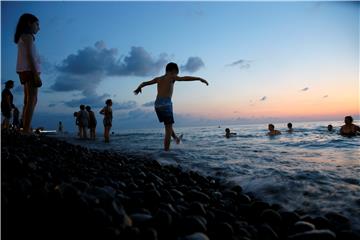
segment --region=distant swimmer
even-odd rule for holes
[[[292,123],[288,123],[287,125],[288,129],[287,132],[289,133],[293,133]]]
[[[237,134],[235,133],[230,132],[230,130],[231,129],[227,128],[225,130],[225,137],[227,138],[231,138],[229,137],[234,136]]]
[[[273,136],[282,134],[281,133],[281,132],[277,130],[275,130],[275,128],[273,124],[269,124],[268,127],[269,132],[266,134],[269,136]]]
[[[353,122],[353,118],[350,116],[346,116],[344,120],[345,124],[345,125],[342,126],[340,130],[340,134],[344,136],[354,136],[358,133],[360,132],[360,127],[352,123]]]
[[[334,130],[332,125],[330,123],[327,127],[327,128],[329,132],[333,132]]]

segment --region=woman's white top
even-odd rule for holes
[[[30,64],[26,55],[27,53],[26,49],[25,44],[21,37],[20,38],[17,45],[18,45],[18,52],[17,61],[16,72],[32,71],[31,70]],[[40,73],[41,72],[40,67],[40,57],[36,49],[36,47],[33,40],[31,47],[31,51],[35,64],[36,71]]]

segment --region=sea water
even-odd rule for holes
[[[329,212],[339,212],[350,219],[355,230],[360,230],[360,136],[350,138],[339,136],[338,131],[343,122],[321,122],[293,123],[294,133],[286,133],[286,124],[275,124],[276,128],[281,131],[281,135],[272,137],[266,136],[267,130],[267,124],[200,127],[175,128],[176,133],[183,134],[182,142],[178,145],[172,142],[170,152],[163,151],[163,145],[164,129],[124,130],[118,131],[110,137],[111,141],[108,145],[103,143],[103,139],[100,135],[95,141],[81,141],[72,136],[67,136],[66,139],[72,143],[79,144],[92,148],[110,150],[150,156],[164,164],[172,164],[179,165],[183,168],[194,170],[240,184],[246,192],[251,192],[265,201],[272,203],[278,203],[290,210],[300,210],[312,215],[320,215]],[[224,138],[225,128],[229,128],[238,135],[229,138]],[[335,127],[335,132],[328,132],[327,126],[330,123]]]

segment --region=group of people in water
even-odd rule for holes
[[[354,124],[353,125],[353,120],[352,116],[346,116],[344,120],[344,125],[340,128],[339,133],[343,136],[351,137],[353,136],[360,135],[360,127]],[[268,125],[268,129],[269,131],[265,134],[268,136],[274,136],[279,135],[282,133],[278,130],[276,130],[274,124],[270,124]],[[233,132],[231,132],[229,128],[225,128],[225,137],[228,138],[233,137],[231,136],[236,136],[237,134]],[[294,131],[292,123],[288,123],[287,126],[288,130],[285,132],[289,133],[293,133]],[[335,131],[332,125],[330,123],[327,127],[327,128],[329,132],[333,132]]]
[[[39,19],[32,14],[24,13],[19,19],[14,36],[14,42],[18,45],[18,50],[16,70],[19,76],[20,82],[24,88],[24,106],[22,112],[22,133],[31,133],[31,125],[33,114],[37,101],[38,90],[42,85],[40,63],[40,58],[35,46],[35,36],[40,29],[39,24]],[[149,81],[142,82],[134,91],[136,95],[141,93],[144,87],[157,84],[157,94],[154,106],[159,122],[164,123],[165,134],[164,139],[164,148],[167,152],[170,148],[171,137],[179,144],[182,136],[177,136],[173,128],[174,120],[172,102],[172,95],[175,82],[192,81],[199,81],[207,85],[207,81],[199,77],[189,76],[178,76],[179,70],[177,63],[170,62],[166,65],[165,74],[154,78]],[[79,131],[80,138],[87,138],[87,131],[90,130],[90,138],[95,140],[96,134],[95,135],[97,122],[95,116],[90,106],[80,105],[80,110],[74,113]],[[10,80],[5,83],[5,88],[2,94],[2,99],[1,106],[3,118],[2,127],[8,128],[12,110],[13,112],[14,125],[21,122],[15,119],[18,119],[19,112],[13,103],[13,98],[10,89],[14,87],[14,82]],[[103,121],[105,142],[109,142],[109,135],[112,124],[112,100],[108,99],[105,103],[106,105],[99,113],[104,115]],[[348,115],[345,119],[345,124],[340,130],[341,135],[354,135],[360,131],[358,126],[352,124],[352,118]],[[268,127],[269,130],[268,135],[272,136],[281,134],[272,123]],[[230,133],[230,129],[226,129],[226,138],[235,135],[235,133]],[[288,132],[292,132],[292,124],[288,123],[289,128]]]
[[[78,126],[78,130],[79,130],[78,134],[81,139],[87,139],[87,133],[89,129],[90,135],[90,139],[95,140],[96,138],[96,133],[97,119],[96,121],[95,113],[92,111],[90,106],[80,105],[80,109],[78,112],[74,112],[74,116],[76,119],[76,125]],[[103,107],[99,113],[103,115],[104,115],[103,123],[104,127],[104,136],[105,142],[109,143],[109,136],[110,130],[112,126],[112,121],[113,117],[112,110],[112,100],[108,98],[105,102],[105,107]]]

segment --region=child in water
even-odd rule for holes
[[[227,138],[231,138],[229,137],[234,136],[237,134],[235,133],[230,132],[230,130],[231,129],[227,128],[225,130],[225,137]]]
[[[187,76],[182,77],[178,76],[179,70],[177,63],[169,62],[166,67],[166,73],[162,76],[156,77],[152,80],[145,82],[141,83],[134,91],[135,95],[141,93],[143,87],[155,84],[157,84],[157,95],[155,103],[155,110],[159,120],[159,122],[163,122],[165,126],[164,149],[165,151],[169,151],[170,147],[170,142],[172,136],[179,144],[181,137],[177,137],[174,131],[172,126],[174,123],[172,103],[171,99],[173,93],[174,83],[177,81],[195,81],[197,80],[207,85],[209,85],[207,81],[199,77]]]
[[[282,134],[281,133],[281,132],[277,130],[275,130],[275,128],[273,124],[269,124],[268,127],[269,132],[266,134],[269,136],[273,136]]]

